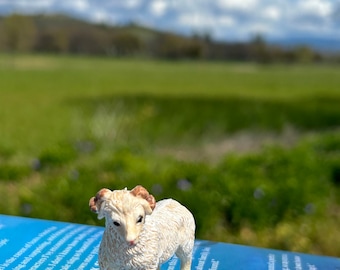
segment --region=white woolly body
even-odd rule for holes
[[[156,206],[151,215],[146,215],[143,227],[138,237],[138,241],[135,245],[131,245],[122,237],[112,221],[106,219],[106,228],[101,243],[99,251],[99,263],[101,269],[112,269],[127,270],[131,269],[138,270],[157,269],[161,264],[165,262],[175,253],[181,259],[181,269],[190,269],[192,252],[194,244],[195,222],[193,217],[189,210],[176,201],[171,199],[166,199],[157,202]]]

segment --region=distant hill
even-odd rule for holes
[[[292,39],[268,42],[259,35],[249,42],[231,42],[214,40],[208,35],[202,36],[198,35],[186,36],[149,28],[133,23],[122,25],[116,25],[96,24],[63,15],[13,15],[0,18],[0,51],[39,52],[97,55],[147,57],[173,59],[197,59],[243,61],[254,61],[266,63],[275,62],[294,62],[299,61],[310,62],[323,60],[323,53],[327,51],[340,52],[340,44],[334,41]],[[305,45],[302,51],[299,45]]]
[[[295,37],[296,38],[290,38],[274,40],[269,43],[276,44],[285,48],[293,48],[299,46],[308,46],[313,49],[324,53],[329,53],[340,52],[340,36],[338,39],[334,38],[335,39],[323,38],[322,38],[300,37],[299,38]]]
[[[35,22],[38,28],[44,30],[60,28],[66,28],[81,31],[95,30],[99,32],[105,32],[105,34],[122,32],[134,34],[143,40],[148,41],[154,38],[162,33],[159,31],[132,23],[124,25],[117,25],[97,24],[71,17],[63,15],[55,14],[49,15],[40,15],[32,16],[32,18]]]

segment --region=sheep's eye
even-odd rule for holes
[[[139,216],[137,220],[137,223],[141,223],[143,220],[143,216]]]
[[[116,221],[114,221],[113,224],[118,227],[119,225],[120,227],[120,223]]]

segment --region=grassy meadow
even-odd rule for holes
[[[1,192],[0,213],[99,225],[104,225],[88,210],[88,200],[102,187],[117,189],[143,184],[158,199],[169,197],[179,200],[191,210],[196,218],[198,238],[336,256],[340,256],[340,97],[340,67],[328,65],[260,65],[249,63],[238,63],[175,61],[171,62],[134,59],[119,59],[42,55],[0,55],[0,188]]]

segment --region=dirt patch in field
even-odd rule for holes
[[[185,145],[166,148],[161,148],[157,149],[157,153],[174,157],[179,160],[200,161],[215,163],[219,161],[223,157],[228,154],[244,154],[257,152],[267,146],[276,145],[286,147],[292,147],[300,140],[302,136],[306,136],[308,134],[302,134],[290,127],[286,127],[281,133],[259,133],[247,131],[242,131],[221,139],[215,140],[203,141],[195,146],[189,146]]]
[[[48,70],[55,69],[58,65],[55,60],[45,57],[39,57],[23,56],[9,55],[0,59],[0,68],[12,69],[21,70]]]

